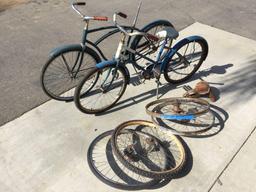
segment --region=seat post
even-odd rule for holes
[[[89,20],[85,20],[85,25],[83,30],[82,39],[82,46],[85,46],[87,37],[87,33],[89,26]]]

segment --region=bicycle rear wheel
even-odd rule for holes
[[[53,99],[63,101],[69,101],[73,100],[74,96],[74,89],[84,76],[91,70],[95,67],[95,65],[101,61],[99,57],[96,52],[89,48],[88,47],[85,49],[83,59],[80,66],[80,62],[82,54],[82,48],[76,47],[78,48],[72,48],[72,47],[58,54],[53,56],[47,61],[42,70],[40,79],[41,81],[41,85],[43,90],[47,95]]]
[[[131,47],[131,48],[144,55],[152,59],[152,60],[156,60],[157,55],[158,51],[156,50],[152,50],[150,46],[148,40],[144,39],[146,38],[142,36],[137,36],[133,41]],[[174,27],[169,21],[165,20],[156,20],[158,21],[154,21],[145,26],[141,31],[154,35],[155,35],[160,31],[161,31],[167,27]],[[145,67],[148,63],[148,61],[147,60],[140,57],[141,56],[136,56],[136,58],[134,54],[131,55],[133,61],[136,61],[137,64],[143,67]]]
[[[170,57],[168,63],[165,67],[164,72],[164,76],[166,80],[170,83],[180,83],[185,81],[191,77],[199,68],[207,56],[208,48],[207,42],[205,40],[201,39],[191,40],[187,39],[186,38],[187,42],[178,48],[175,52],[171,58]]]
[[[95,68],[79,83],[80,84],[76,87],[74,100],[77,107],[81,112],[89,114],[95,114],[103,112],[113,107],[116,102],[120,99],[124,92],[126,88],[128,82],[126,73],[124,69],[120,67],[112,66],[107,66],[101,69]]]
[[[159,179],[168,178],[175,175],[183,168],[186,158],[185,151],[183,146],[176,136],[163,131],[166,137],[159,137],[157,129],[158,129],[152,122],[139,120],[124,122],[115,129],[111,139],[111,145],[114,153],[119,160],[128,168],[136,173],[146,177],[151,178]]]

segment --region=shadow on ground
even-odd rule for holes
[[[248,61],[239,64],[239,68],[235,71],[228,74],[223,80],[224,84],[220,89],[221,94],[225,95],[226,94],[232,94],[232,97],[226,103],[226,105],[232,105],[242,103],[252,99],[256,94],[256,56],[254,56],[250,58],[249,57]]]
[[[200,71],[193,76],[188,80],[180,84],[163,84],[159,89],[159,98],[164,97],[165,94],[174,89],[195,80],[201,79],[208,76],[215,74],[225,74],[227,73],[227,69],[233,66],[233,64],[225,64],[223,65],[216,65],[212,67],[205,70]],[[115,107],[105,112],[98,114],[95,116],[99,116],[111,113],[139,103],[154,97],[156,98],[156,89],[152,89],[150,90],[142,93],[121,101],[115,105]],[[138,76],[133,76],[130,81],[130,85],[131,84],[135,86],[143,86],[139,81]],[[216,88],[212,91],[214,91],[218,99],[220,94],[219,90]],[[225,85],[223,84],[217,83],[209,82],[210,84]]]
[[[212,105],[211,103],[211,110],[213,113],[215,117],[215,121],[214,123],[208,131],[195,135],[191,136],[187,136],[189,137],[198,138],[203,138],[210,137],[216,135],[222,131],[226,122],[229,118],[229,114],[223,109],[215,105]]]
[[[112,187],[125,190],[140,190],[147,189],[151,190],[156,189],[163,187],[169,183],[174,179],[180,178],[185,176],[191,171],[193,164],[193,159],[192,154],[188,146],[182,138],[178,137],[183,146],[185,150],[186,160],[183,168],[179,170],[176,174],[171,176],[164,179],[152,179],[144,177],[127,168],[127,166],[120,162],[118,158],[114,155],[114,151],[111,144],[111,138],[113,133],[113,129],[109,131],[105,132],[95,138],[90,145],[88,150],[87,157],[88,163],[91,170],[96,177],[104,183]],[[155,163],[151,161],[152,156],[151,154],[149,160],[147,156],[139,155],[140,159],[137,163],[142,164],[146,167],[146,170],[156,170],[150,165]],[[140,150],[139,149],[137,143],[141,143],[134,137],[134,143],[135,147],[133,149],[137,151],[134,155],[138,154]],[[169,163],[170,153],[169,148],[166,146],[165,151],[166,155],[168,154]],[[143,133],[143,127],[137,127],[136,130],[140,132],[141,130]],[[169,142],[169,140],[161,139],[161,143]],[[125,144],[121,145],[126,148],[130,146]],[[167,162],[166,167],[171,166]],[[130,160],[127,160],[128,165]],[[131,163],[133,161],[130,159]],[[143,166],[140,168],[143,169]],[[129,155],[126,156],[129,157]]]

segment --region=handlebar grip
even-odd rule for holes
[[[103,21],[108,21],[108,17],[102,16],[94,16],[94,20]]]
[[[86,4],[86,2],[74,2],[73,5],[80,6],[85,6]]]
[[[122,17],[126,19],[127,17],[127,15],[121,12],[118,12],[117,15],[120,15],[118,16]]]

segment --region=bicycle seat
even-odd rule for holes
[[[160,38],[167,38],[165,37],[172,39],[176,39],[179,35],[178,31],[177,31],[172,27],[165,27],[167,28],[163,28],[165,29],[156,33],[156,36]]]

